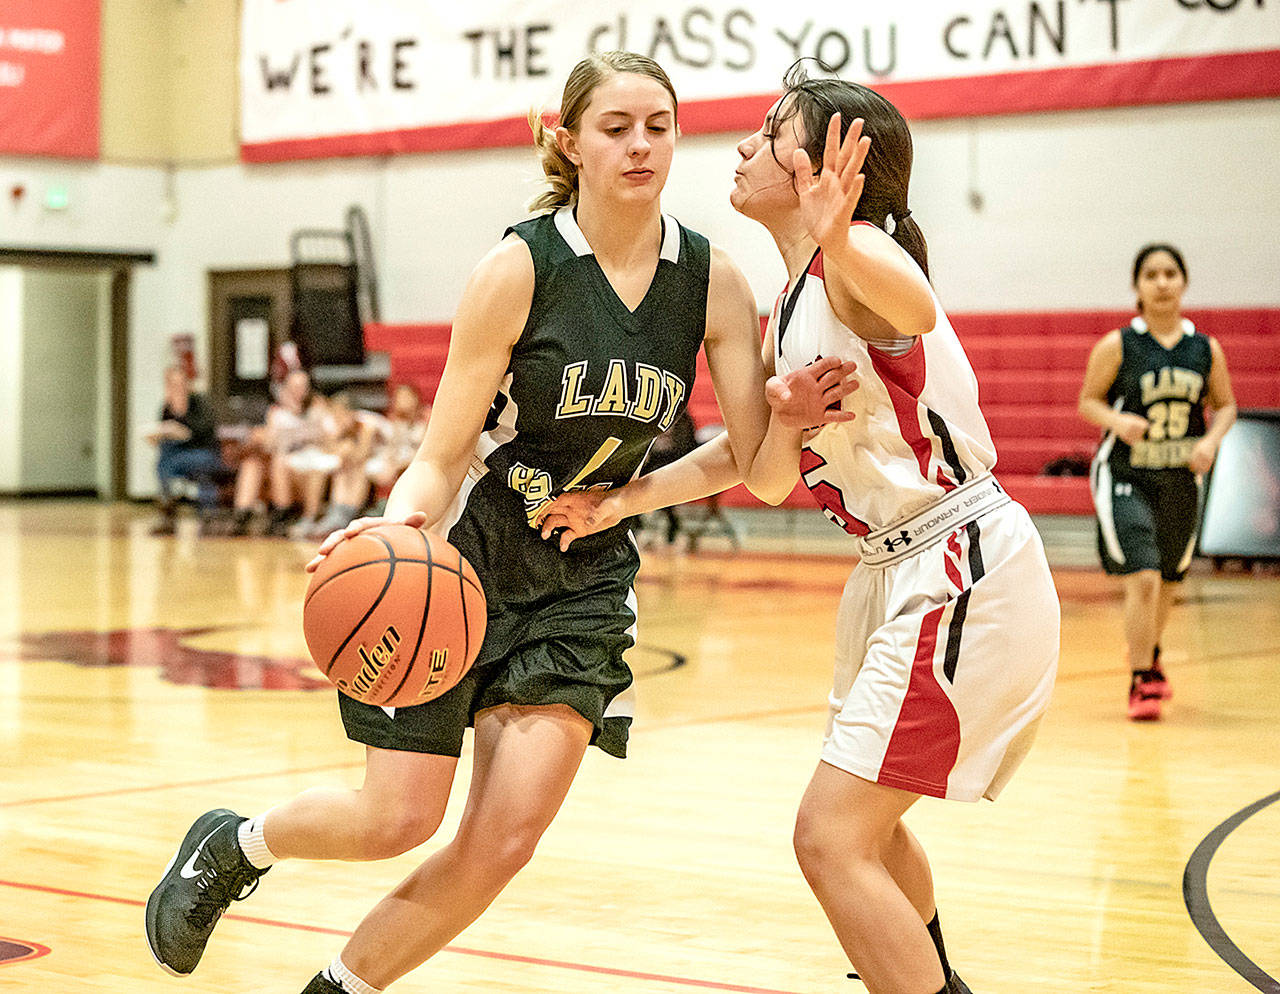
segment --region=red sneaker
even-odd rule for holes
[[[1132,676],[1129,698],[1128,715],[1131,720],[1140,721],[1159,720],[1161,713],[1161,705],[1163,698],[1157,681],[1150,679],[1150,671],[1135,671]]]
[[[1157,659],[1153,664],[1151,669],[1147,671],[1147,683],[1162,700],[1169,700],[1172,696],[1172,689]]]

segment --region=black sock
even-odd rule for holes
[[[926,926],[937,951],[945,980],[949,980],[952,972],[947,957],[938,914],[935,909],[935,914]]]
[[[938,994],[947,994],[950,984],[950,978],[952,973],[946,953],[937,910],[935,914],[926,926],[938,954],[944,977],[947,982]],[[848,979],[860,979],[856,972],[847,973]]]

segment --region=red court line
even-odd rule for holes
[[[799,994],[794,992],[659,974],[491,951],[453,945],[448,945],[441,951],[486,959],[549,967],[598,975],[666,983],[673,985],[744,994]],[[0,886],[34,892],[144,908],[145,901],[96,894],[14,881],[0,880]],[[227,913],[223,919],[298,931],[349,938],[353,933],[347,930]]]

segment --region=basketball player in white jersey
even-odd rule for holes
[[[797,469],[830,519],[857,542],[861,559],[849,580],[837,617],[837,654],[829,723],[819,764],[799,809],[795,833],[797,859],[851,961],[872,994],[958,994],[969,990],[948,965],[937,917],[929,863],[901,816],[923,795],[967,801],[996,797],[1026,752],[1052,691],[1059,648],[1059,606],[1042,546],[1026,511],[1006,495],[992,474],[997,457],[978,403],[975,375],[928,282],[925,242],[907,207],[912,142],[905,121],[892,105],[866,87],[834,79],[811,79],[797,65],[759,131],[742,141],[731,203],[771,232],[788,268],[790,282],[774,308],[764,342],[766,368],[781,375],[824,357],[838,357],[857,366],[859,388],[843,400],[841,417],[808,434]],[[561,545],[631,514],[705,495],[737,481],[728,447],[714,443],[615,492],[564,496],[543,522],[544,536],[558,528]],[[776,378],[767,386],[771,401],[796,400]]]

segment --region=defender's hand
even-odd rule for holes
[[[766,384],[766,397],[775,415],[783,425],[789,428],[807,429],[827,423],[852,421],[855,417],[854,412],[840,410],[842,399],[860,386],[855,377],[856,363],[828,357],[784,375],[771,377]]]
[[[626,516],[614,491],[584,490],[565,493],[547,505],[534,525],[540,529],[543,540],[558,539],[560,550],[565,552],[575,539],[602,531],[619,523]]]

